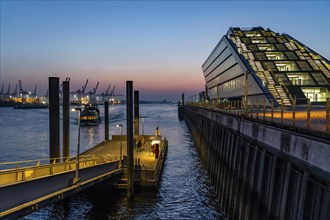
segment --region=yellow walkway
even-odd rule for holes
[[[137,148],[135,145],[133,150],[134,156],[134,162],[136,159],[140,159],[140,164],[141,166],[145,166],[150,169],[154,169],[155,166],[157,161],[154,154],[153,153],[151,148],[152,144],[156,142],[160,143],[160,150],[159,148],[159,152],[161,152],[161,147],[164,146],[160,142],[161,137],[149,136],[145,135],[144,138],[145,139],[144,143],[140,149],[140,152],[137,152]],[[113,135],[111,141],[105,142],[86,151],[82,154],[84,155],[88,154],[89,155],[94,155],[92,154],[112,157],[117,156],[119,160],[120,154],[120,135]],[[126,136],[123,136],[122,147],[122,154],[123,156],[127,156],[127,145]],[[140,136],[140,139],[143,144],[143,136]]]

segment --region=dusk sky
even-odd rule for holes
[[[1,1],[1,84],[5,82],[5,92],[10,82],[12,92],[18,80],[22,80],[23,88],[31,92],[38,83],[38,95],[46,94],[49,76],[58,76],[62,82],[67,77],[71,77],[71,90],[77,90],[89,79],[86,91],[91,91],[100,80],[98,93],[104,92],[109,84],[116,85],[116,92],[124,95],[126,80],[134,80],[134,90],[140,90],[140,100],[179,100],[182,92],[186,92],[187,96],[204,90],[205,83],[201,66],[223,35],[225,35],[229,27],[246,27],[261,26],[280,33],[287,33],[329,60],[330,54],[330,24],[329,1],[164,1],[10,1]]]

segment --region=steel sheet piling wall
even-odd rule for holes
[[[106,102],[104,102],[105,122],[104,120],[105,127],[105,131],[104,129],[105,135],[105,140],[108,141],[109,139],[109,104],[106,100]]]
[[[300,219],[304,218],[309,219],[330,219],[330,188],[329,177],[319,174],[308,166],[302,166],[302,161],[290,159],[285,153],[262,143],[257,139],[252,139],[259,134],[261,129],[256,123],[251,127],[254,131],[252,137],[243,135],[243,123],[238,123],[237,127],[233,126],[234,122],[242,119],[204,110],[194,107],[184,107],[180,106],[184,111],[183,117],[191,133],[202,161],[214,186],[219,200],[222,205],[224,212],[228,214],[228,219]]]
[[[69,107],[70,103],[70,85],[69,81],[63,81],[63,106],[62,104],[63,112],[63,154],[62,156],[64,161],[69,158],[70,154],[70,111]]]
[[[133,167],[134,163],[133,154],[133,82],[131,81],[126,81],[126,101],[127,121],[127,157],[128,161],[127,165],[128,173],[128,198],[132,199],[134,194],[134,184]]]
[[[49,131],[50,149],[50,153],[49,157],[52,158],[58,158],[60,157],[60,124],[59,119],[60,121],[59,114],[59,78],[57,77],[49,77]],[[50,159],[51,164],[55,160],[51,159]],[[57,159],[56,162],[60,161]]]
[[[138,138],[139,134],[139,91],[134,91],[134,135],[138,137],[135,138]]]

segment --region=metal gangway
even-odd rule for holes
[[[122,170],[119,168],[120,160],[120,156],[101,155],[81,155],[79,159],[71,158],[67,158],[61,163],[59,158],[36,160],[0,163],[0,218],[9,219],[21,217],[52,203],[59,201],[94,185],[121,174]],[[49,161],[55,161],[52,163]]]

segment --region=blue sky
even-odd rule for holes
[[[152,100],[178,100],[182,92],[193,94],[204,89],[204,81],[201,66],[221,38],[231,26],[245,27],[262,26],[276,32],[289,34],[308,46],[328,59],[330,58],[329,15],[329,1],[155,1],[1,1],[1,83],[11,83],[13,88],[19,79],[22,80],[24,89],[33,90],[35,84],[38,84],[38,93],[42,96],[46,91],[49,76],[57,76],[64,80],[66,76],[71,77],[71,89],[76,90],[82,86],[87,78],[91,81],[86,90],[91,90],[100,80],[99,93],[103,92],[109,84],[116,85],[118,93],[125,93],[125,80],[134,80],[134,89],[140,90],[141,98]]]

